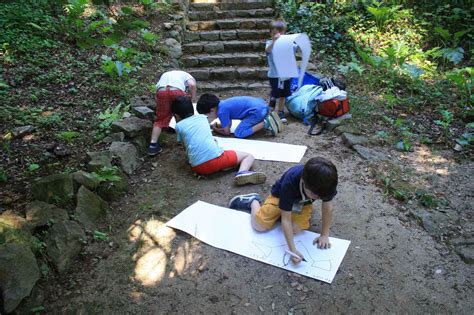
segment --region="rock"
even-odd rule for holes
[[[71,155],[71,150],[66,147],[65,147],[61,145],[58,145],[54,147],[53,152],[55,156],[60,157],[65,157]]]
[[[182,57],[182,51],[181,44],[174,38],[167,38],[164,42],[164,43],[168,50],[168,54],[170,58],[174,59],[178,59]]]
[[[422,209],[410,209],[410,215],[417,219],[422,227],[431,235],[437,237],[441,236],[443,234],[443,230],[440,226],[444,224],[450,220],[449,216],[447,214],[435,211],[436,212],[432,212]]]
[[[341,121],[336,119],[330,119],[332,120],[328,120],[326,126],[326,130],[331,131],[332,131],[338,127],[342,126],[341,125]]]
[[[108,151],[87,152],[87,154],[90,160],[88,164],[88,170],[92,172],[98,171],[104,167],[112,167],[112,158],[113,154],[110,151],[106,150]]]
[[[130,175],[137,169],[139,165],[138,160],[139,156],[137,150],[133,144],[126,142],[113,142],[111,145],[110,150],[118,159],[121,167],[124,172]]]
[[[356,128],[349,126],[345,125],[341,125],[334,129],[334,132],[338,135],[340,135],[344,133],[349,133],[355,135],[362,135],[361,131]]]
[[[125,140],[125,134],[122,132],[118,132],[116,133],[112,133],[107,136],[103,139],[102,138],[102,142],[107,143],[111,143],[116,141],[120,141],[120,142]]]
[[[146,95],[142,95],[144,96],[137,96],[133,97],[130,101],[130,105],[132,108],[136,107],[140,107],[144,106],[149,108],[153,110],[156,109],[156,102],[154,98],[150,96]]]
[[[89,189],[90,190],[95,190],[98,186],[100,182],[100,180],[96,177],[91,174],[81,170],[71,174],[75,187],[74,191],[78,191],[76,190],[82,185]]]
[[[132,110],[133,114],[142,119],[146,119],[152,121],[154,121],[155,117],[155,112],[147,107],[145,106],[141,106],[137,107],[133,107]]]
[[[57,174],[44,177],[36,181],[32,185],[31,190],[33,199],[55,204],[59,206],[64,206],[68,204],[72,200],[73,196],[73,185],[72,176],[69,174]]]
[[[3,310],[7,313],[12,312],[20,303],[23,299],[29,295],[36,282],[40,279],[40,274],[35,257],[31,250],[25,245],[14,243],[8,243],[0,245],[0,282],[3,304]]]
[[[124,132],[127,138],[132,138],[139,135],[149,135],[151,131],[152,127],[152,123],[150,121],[142,119],[135,117],[131,117],[124,119],[113,122],[111,126],[113,132]]]
[[[172,29],[173,25],[174,27],[174,23],[172,23],[166,22],[168,23],[163,23],[163,25],[165,29],[165,30],[169,30]]]
[[[32,238],[31,231],[33,226],[30,224],[23,218],[17,215],[10,210],[7,210],[0,215],[0,244],[7,243],[14,243],[21,244],[27,246],[31,246],[31,242]]]
[[[75,211],[77,217],[79,222],[80,222],[85,226],[91,229],[95,227],[98,221],[106,217],[109,208],[107,202],[100,197],[83,186],[82,185],[79,189],[77,196],[77,205]]]
[[[370,161],[379,161],[386,160],[388,159],[385,154],[363,146],[357,144],[352,147],[352,149],[353,149],[363,158]]]
[[[455,249],[456,253],[460,256],[463,261],[468,264],[474,264],[474,245],[462,245],[455,247]]]
[[[55,223],[49,231],[49,234],[46,240],[48,257],[59,273],[62,273],[68,269],[73,261],[78,256],[82,249],[82,242],[85,238],[85,234],[80,225],[72,220]]]
[[[33,288],[29,296],[25,297],[22,301],[21,303],[15,311],[15,314],[31,314],[32,312],[31,310],[38,307],[42,306],[45,299],[45,288],[37,282],[35,286]]]
[[[50,204],[40,201],[33,201],[27,205],[26,210],[26,220],[34,227],[45,226],[54,222],[58,222],[68,220],[69,216],[66,210],[62,209]]]
[[[172,30],[167,33],[169,38],[172,38],[177,40],[181,38],[181,36],[180,32],[175,30]]]
[[[453,150],[458,151],[456,152],[460,152],[464,149],[463,148],[460,144],[456,143],[453,148]]]
[[[35,127],[31,125],[27,125],[25,126],[17,127],[12,130],[13,137],[16,138],[23,137],[23,136],[32,132],[35,130]]]
[[[125,174],[121,173],[119,181],[111,181],[101,182],[99,186],[96,191],[99,196],[105,200],[110,201],[118,199],[128,188],[128,183],[127,178]]]
[[[369,139],[368,138],[364,136],[360,136],[349,133],[343,133],[342,136],[341,135],[344,145],[350,148],[354,146],[355,145],[363,145],[368,143],[369,141]]]
[[[133,144],[136,148],[139,154],[139,156],[142,156],[146,154],[149,143],[148,142],[149,138],[142,135],[140,136],[139,136],[129,139],[129,142]]]

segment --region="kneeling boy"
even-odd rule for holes
[[[171,105],[171,109],[177,123],[175,129],[177,133],[178,141],[183,141],[192,170],[199,174],[208,175],[223,170],[233,168],[240,165],[239,170],[234,178],[235,185],[254,184],[260,184],[266,182],[266,175],[261,172],[250,171],[255,158],[249,153],[229,150],[223,150],[217,143],[213,137],[206,116],[202,115],[194,115],[194,109],[190,97],[179,96],[175,99]]]
[[[233,209],[251,211],[251,222],[254,229],[258,231],[263,232],[271,229],[280,217],[282,229],[290,251],[295,255],[291,257],[294,263],[299,263],[304,257],[295,247],[293,235],[309,227],[312,214],[312,203],[318,199],[322,199],[322,230],[320,236],[314,240],[313,244],[317,243],[319,248],[330,248],[329,237],[329,231],[332,219],[332,200],[337,193],[338,176],[336,168],[332,162],[320,157],[310,159],[305,165],[297,165],[285,172],[282,176],[272,187],[271,194],[260,207],[260,196],[256,193],[236,196],[230,200],[229,207]]]
[[[258,131],[264,129],[269,130],[273,136],[282,131],[283,125],[280,119],[276,113],[271,112],[268,106],[264,100],[256,97],[244,96],[232,97],[221,101],[216,95],[208,93],[201,95],[197,103],[197,111],[201,114],[208,116],[209,123],[213,121],[218,117],[220,121],[220,126],[215,124],[211,125],[212,130],[223,135],[230,135],[230,131],[233,119],[241,120],[234,133],[235,137],[240,138],[246,138]]]

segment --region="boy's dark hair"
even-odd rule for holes
[[[190,98],[186,96],[179,96],[172,102],[171,106],[171,110],[173,114],[179,115],[180,119],[184,119],[193,115],[194,115],[194,110],[192,102]]]
[[[330,200],[335,195],[338,182],[337,170],[334,164],[330,161],[324,158],[320,157],[314,157],[307,161],[303,169],[302,177],[305,187],[315,194],[316,194],[323,200],[328,199]]]
[[[287,27],[287,23],[282,20],[274,20],[276,21],[272,21],[270,25],[270,32],[275,29],[280,32],[282,32],[286,31]]]
[[[219,102],[220,102],[219,98],[215,95],[210,93],[204,93],[206,94],[202,94],[197,103],[197,109],[198,113],[202,114],[206,114],[210,113],[211,109],[218,106]]]

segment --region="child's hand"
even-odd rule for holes
[[[293,253],[300,257],[301,258],[299,258],[292,256],[291,259],[294,264],[299,264],[304,258],[304,257],[299,251],[295,250],[294,252],[293,250]]]
[[[332,246],[331,245],[329,241],[329,237],[324,235],[321,235],[321,236],[314,239],[313,244],[313,245],[317,244],[318,248],[323,249],[328,249]]]
[[[276,34],[275,32],[272,36],[272,40],[274,41],[278,39],[281,35],[278,31]]]

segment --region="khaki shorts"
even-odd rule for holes
[[[257,223],[261,226],[267,229],[272,228],[281,215],[281,210],[279,207],[279,198],[270,195],[265,201],[261,208],[257,212],[255,218]],[[292,212],[292,222],[296,224],[303,230],[309,229],[312,212],[312,204],[308,204],[303,207],[300,213],[296,213]]]

